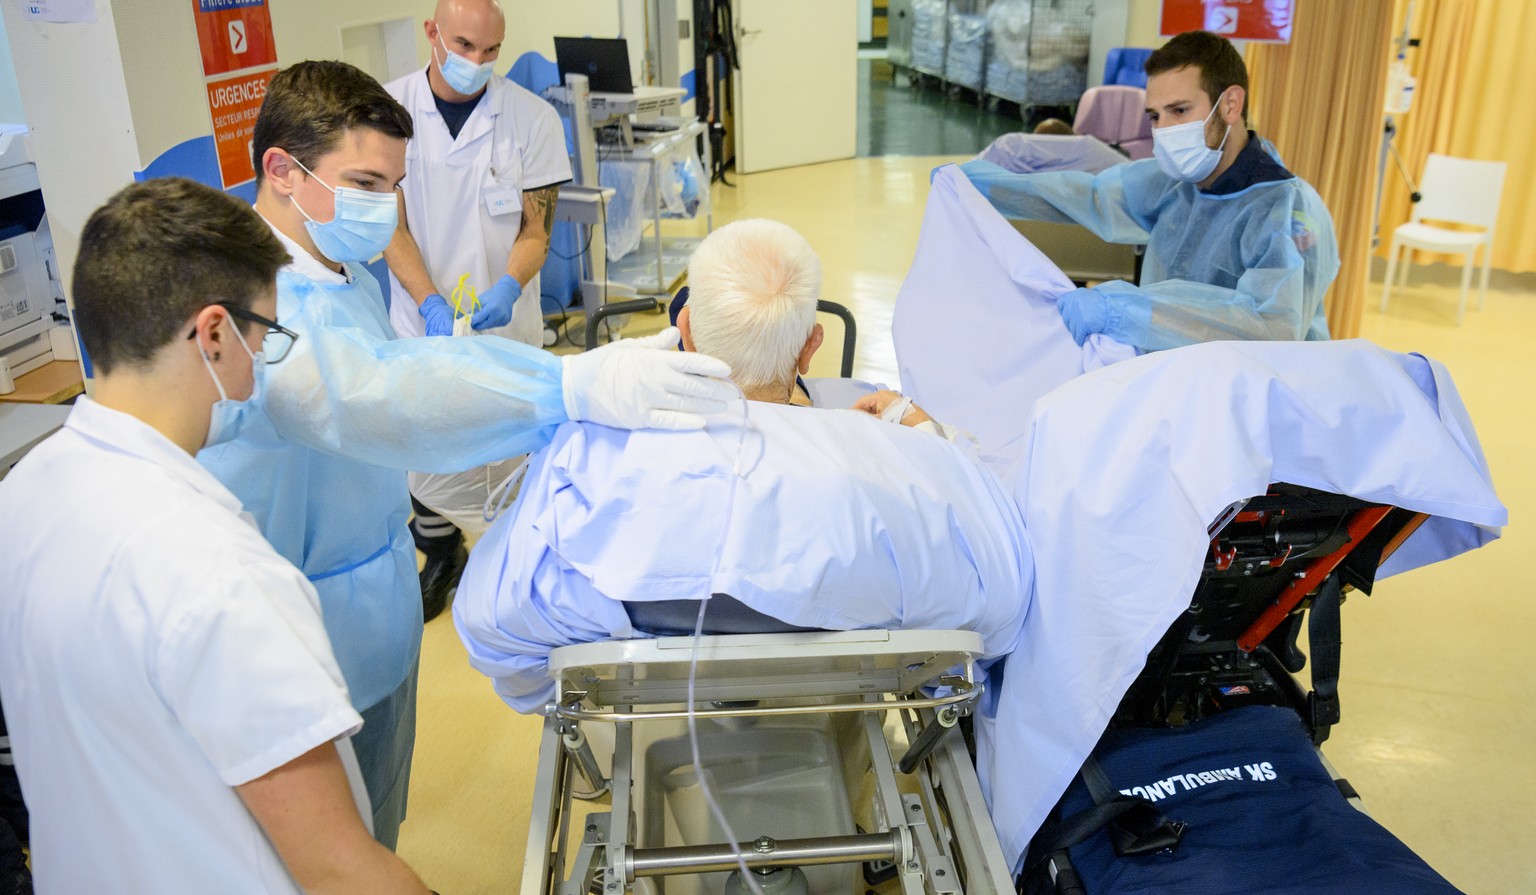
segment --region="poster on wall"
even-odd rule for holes
[[[192,0],[209,109],[222,185],[226,189],[255,180],[255,173],[251,156],[252,133],[268,84],[276,70],[277,55],[267,0]]]
[[[1294,0],[1162,0],[1160,35],[1169,37],[1193,30],[1207,30],[1230,39],[1278,43],[1290,43],[1294,14]]]
[[[209,79],[206,85],[220,173],[225,188],[248,182],[255,178],[252,156],[252,138],[256,119],[266,93],[267,84],[278,69],[274,65],[264,70],[220,79]]]

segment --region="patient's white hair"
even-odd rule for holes
[[[729,363],[734,381],[745,390],[777,386],[788,388],[794,377],[796,361],[813,329],[821,282],[821,267],[814,249],[797,231],[782,223],[764,219],[747,219],[729,223],[707,236],[693,253],[688,266],[690,330],[695,349]]]

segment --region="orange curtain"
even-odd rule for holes
[[[1329,328],[1334,339],[1357,337],[1368,284],[1371,241],[1390,40],[1394,19],[1394,0],[1297,0],[1290,44],[1250,44],[1246,52],[1250,78],[1250,119],[1256,132],[1274,142],[1287,167],[1315,187],[1331,213],[1339,246],[1341,270],[1326,299]]]

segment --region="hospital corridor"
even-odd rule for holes
[[[699,0],[33,0],[0,4],[0,894],[457,895],[1438,895],[1536,892],[1536,669],[1527,646],[1536,611],[1523,563],[1536,538],[1536,128],[1500,97],[1536,77],[1536,5],[1517,0]]]

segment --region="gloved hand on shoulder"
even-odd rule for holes
[[[723,361],[701,354],[674,351],[680,333],[674,326],[649,337],[619,340],[578,355],[563,356],[563,398],[567,415],[571,420],[588,421],[617,428],[702,429],[705,424],[704,415],[725,410],[727,401],[741,396],[739,390],[727,379],[731,370]]]

